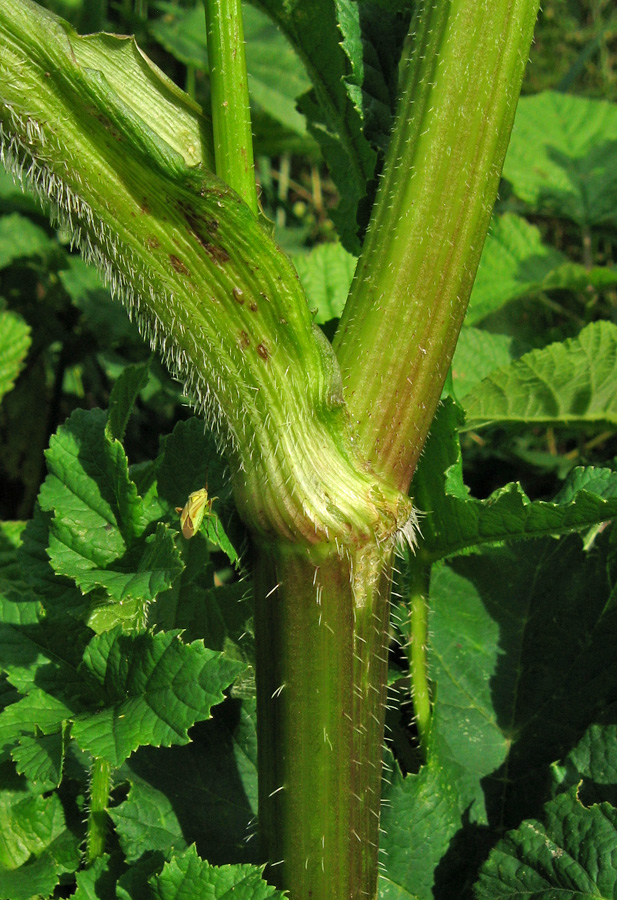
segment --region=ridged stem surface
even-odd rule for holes
[[[402,88],[396,122],[367,239],[334,344],[343,375],[344,391],[360,448],[379,472],[406,491],[429,430],[456,344],[488,226],[529,51],[539,0],[424,0],[418,3],[402,73]]]
[[[271,862],[266,876],[276,884],[289,889],[292,900],[372,898],[376,890],[381,768],[387,665],[387,626],[390,583],[388,562],[379,546],[372,543],[343,558],[329,545],[303,549],[278,546],[260,547],[255,571],[257,660],[260,834],[265,857]]]
[[[252,136],[241,0],[204,0],[206,13],[208,54],[216,173],[238,193],[256,215],[258,209],[253,160]]]

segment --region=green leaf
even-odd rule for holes
[[[158,523],[155,534],[146,538],[139,560],[130,567],[131,571],[120,571],[95,569],[79,575],[76,579],[84,593],[103,586],[112,602],[96,601],[87,620],[90,627],[97,632],[108,630],[121,623],[129,630],[143,626],[147,616],[146,605],[169,587],[182,570],[182,563],[175,541],[174,533],[165,525]]]
[[[351,284],[357,260],[338,243],[320,244],[307,254],[294,256],[294,262],[311,308],[315,310],[315,323],[320,324],[341,316]]]
[[[584,227],[591,227],[604,223],[616,224],[615,199],[617,192],[617,110],[614,104],[555,92],[546,92],[520,99],[503,173],[505,178],[512,183],[515,194],[535,211],[570,219]]]
[[[54,794],[48,797],[24,795],[23,791],[3,791],[0,795],[0,820],[2,824],[2,839],[0,843],[0,896],[18,900],[50,896],[58,882],[59,873],[72,870],[79,864],[79,842],[77,837],[67,830],[62,805],[58,796]]]
[[[592,285],[598,288],[617,283],[617,270],[598,267],[588,270],[584,266],[572,263],[558,250],[542,242],[540,231],[524,219],[511,213],[493,217],[490,231],[486,240],[472,292],[465,320],[466,326],[477,323],[512,300],[556,289],[583,291]]]
[[[168,859],[172,850],[179,851],[195,841],[198,851],[215,864],[230,862],[255,862],[258,855],[257,841],[247,841],[257,810],[257,746],[254,702],[227,702],[215,710],[213,719],[198,726],[192,731],[193,742],[187,746],[162,750],[140,749],[124,766],[119,777],[128,780],[131,785],[127,800],[110,811],[126,860],[136,862],[143,855],[143,833],[148,832],[150,849],[161,851]]]
[[[615,386],[617,375],[617,326],[607,321],[600,321],[586,326],[577,337],[530,352],[511,364],[491,374],[469,392],[465,399],[466,429],[477,429],[493,423],[519,423],[613,425],[617,423],[617,392]]]
[[[472,823],[502,822],[507,826],[516,825],[524,816],[537,815],[545,798],[551,764],[567,752],[613,698],[617,687],[617,661],[613,650],[617,615],[613,577],[606,572],[607,539],[601,540],[590,553],[583,553],[579,538],[548,539],[496,550],[485,550],[475,557],[460,557],[448,564],[434,568],[431,581],[429,631],[433,635],[428,668],[437,690],[429,749],[429,763],[441,766],[458,793]]]
[[[76,889],[72,896],[72,900],[115,900],[116,896],[115,883],[115,877],[109,866],[109,856],[105,854],[93,861],[87,868],[76,873]]]
[[[516,900],[533,897],[542,900],[585,898],[617,898],[617,869],[614,862],[617,851],[617,811],[607,803],[586,809],[579,801],[574,790],[546,804],[542,822],[535,820],[524,821],[516,831],[509,833],[494,849],[481,871],[475,890],[476,900],[497,900],[501,898]]]
[[[49,527],[53,515],[41,510],[40,505],[36,504],[33,517],[27,524],[23,532],[23,542],[17,554],[20,570],[29,585],[40,599],[48,614],[63,619],[67,617],[82,618],[90,609],[90,602],[84,598],[81,592],[74,584],[72,580],[56,574],[51,566],[47,550],[49,543]]]
[[[106,352],[128,343],[140,347],[144,346],[136,326],[112,300],[109,290],[103,286],[100,276],[94,266],[86,264],[80,256],[68,256],[68,268],[58,273],[61,282],[76,308],[80,310],[85,324],[94,336],[99,338]]]
[[[384,802],[381,818],[383,837],[379,847],[385,851],[384,862],[379,881],[379,900],[433,900],[436,870],[461,824],[461,818],[456,791],[444,772],[433,766],[424,766],[417,775],[401,776],[397,766],[394,770],[392,784],[384,789]]]
[[[288,42],[274,25],[258,10],[246,5],[243,9],[243,20],[246,49],[248,79],[250,96],[271,117],[299,135],[306,135],[306,124],[304,118],[296,110],[295,102],[297,97],[308,89],[309,83],[302,64]],[[208,72],[205,17],[203,7],[199,4],[192,9],[185,10],[172,3],[158,2],[155,7],[166,14],[152,22],[149,27],[153,36],[165,49],[182,62]]]
[[[132,365],[125,368],[112,389],[109,400],[108,418],[105,428],[105,433],[111,440],[116,439],[122,442],[127,423],[138,395],[147,382],[149,375],[149,364],[144,365]]]
[[[262,880],[262,870],[254,866],[242,865],[216,867],[198,857],[195,847],[190,847],[183,854],[175,856],[173,860],[165,865],[161,874],[151,880],[156,900],[177,900],[181,896],[202,897],[211,897],[223,900],[231,896],[236,900],[266,900],[271,897],[275,900],[284,900],[285,895]]]
[[[118,766],[138,747],[146,745],[163,746],[189,743],[188,729],[196,722],[210,717],[211,707],[223,700],[222,692],[233,680],[242,667],[241,663],[228,660],[219,653],[206,649],[200,640],[187,645],[179,639],[179,632],[132,635],[124,634],[117,628],[93,638],[84,655],[84,668],[98,682],[101,708],[76,718],[72,733],[81,748]]]
[[[126,604],[123,609],[112,605],[100,611],[97,629],[110,626],[120,620],[142,622],[146,606],[160,591],[168,589],[183,567],[171,531],[159,522],[155,534],[141,540],[149,516],[128,473],[128,462],[121,444],[106,435],[106,414],[101,410],[76,410],[64,426],[52,437],[47,455],[49,474],[41,490],[40,501],[42,508],[54,512],[50,527],[48,555],[55,573],[73,578],[84,594],[102,587],[116,604]]]
[[[18,213],[0,216],[0,269],[4,268],[9,265],[15,260],[25,257],[33,256],[56,245],[44,229],[32,222],[29,218]]]
[[[357,89],[344,81],[348,71],[347,57],[341,46],[335,5],[329,0],[314,0],[309,4],[301,0],[260,0],[255,4],[269,14],[289,40],[303,62],[313,86],[312,90],[301,98],[298,109],[308,118],[309,130],[319,143],[341,198],[339,205],[332,214],[342,243],[351,252],[359,252],[360,242],[357,233],[358,205],[366,195],[368,182],[373,178],[377,155],[362,131],[362,120],[352,94],[358,99]]]
[[[343,36],[341,45],[349,61],[350,72],[345,79],[350,98],[363,122],[363,131],[369,142],[383,152],[389,141],[393,120],[393,115],[398,93],[398,63],[403,43],[408,31],[412,3],[405,0],[370,0],[366,2],[354,0],[335,0],[340,30]]]
[[[435,559],[457,553],[489,543],[554,535],[587,529],[617,516],[617,472],[591,467],[573,469],[568,475],[562,488],[552,502],[530,500],[519,483],[511,483],[497,490],[484,501],[470,497],[463,481],[462,455],[456,432],[463,422],[460,410],[447,398],[443,403],[436,417],[413,483],[412,492],[418,508],[424,512],[422,548]]]
[[[591,796],[595,802],[608,800],[614,807],[617,802],[617,724],[598,724],[590,725],[579,742],[567,756],[561,768],[562,782],[567,786],[578,786],[584,778],[584,782],[579,789],[579,794],[583,794],[585,798]]]
[[[497,334],[469,326],[462,330],[459,337],[452,363],[452,371],[454,382],[454,392],[457,399],[461,400],[477,384],[484,378],[496,369],[501,368],[508,364],[517,356],[514,339],[507,335]]]
[[[205,517],[201,529],[210,542],[225,552],[232,563],[239,563],[240,555],[235,539],[236,534],[240,532],[244,540],[244,532],[239,529],[237,516],[232,502],[229,475],[224,459],[218,451],[213,435],[207,430],[203,420],[194,418],[177,424],[172,434],[166,442],[162,461],[158,473],[158,487],[159,499],[165,503],[174,523],[180,524],[176,508],[183,508],[191,493],[207,486],[209,496],[218,498],[210,517]],[[232,535],[231,539],[227,533],[227,529]]]
[[[31,343],[30,328],[20,316],[15,313],[7,311],[0,311],[0,399],[11,390],[17,377],[23,366],[24,361]]]
[[[63,738],[61,732],[55,732],[49,735],[40,734],[36,735],[26,735],[20,738],[18,745],[12,750],[11,755],[16,765],[17,772],[24,775],[31,783],[32,790],[37,793],[43,793],[51,790],[59,785],[62,778],[62,769],[64,756],[63,745]]]

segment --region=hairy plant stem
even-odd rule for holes
[[[90,800],[87,825],[86,854],[86,865],[90,865],[105,852],[106,835],[109,827],[109,821],[107,810],[112,783],[112,767],[110,763],[102,758],[94,759],[91,773],[90,792]]]
[[[353,419],[358,445],[376,469],[403,490],[407,490],[430,427],[454,350],[489,223],[537,14],[538,0],[449,0],[441,3],[425,0],[417,5],[402,71],[402,87],[395,125],[367,239],[334,344],[343,374],[345,397]]]
[[[408,653],[409,657],[411,688],[416,723],[422,751],[425,757],[431,720],[431,701],[428,674],[427,654],[428,642],[428,596],[430,576],[430,564],[421,549],[407,561],[410,575],[409,593],[410,625],[411,636]]]
[[[252,136],[241,0],[205,0],[207,35],[216,171],[219,176],[238,193],[253,212],[257,215],[258,208],[253,159]]]
[[[259,546],[255,572],[257,663],[260,833],[265,856],[270,862],[267,878],[289,891],[293,900],[360,898],[374,895],[376,887],[382,752],[388,648],[387,635],[390,583],[388,554],[373,541],[340,555],[331,544],[306,548],[283,545]]]

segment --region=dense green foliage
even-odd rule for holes
[[[392,770],[384,785],[381,896],[384,900],[594,895],[617,898],[614,857],[617,852],[617,545],[612,521],[617,515],[617,114],[615,99],[616,18],[608,3],[547,3],[504,170],[504,180],[447,387],[410,492],[422,513],[419,553],[401,558],[393,607],[387,759]],[[201,420],[190,417],[180,390],[156,361],[94,272],[70,250],[70,234],[52,229],[34,200],[0,172],[0,429],[3,442],[0,550],[0,898],[171,898],[180,894],[258,900],[282,895],[261,878],[259,848],[251,838],[257,803],[252,617],[246,534],[233,506],[225,465]],[[247,52],[264,210],[276,221],[276,238],[290,251],[321,329],[331,337],[345,302],[388,137],[396,91],[396,59],[410,18],[407,2],[364,2],[357,20],[351,3],[310,3],[315,17],[298,25],[298,4],[265,0],[246,10]],[[162,2],[119,6],[58,0],[47,5],[84,27],[135,30],[150,54],[202,103],[208,98],[207,59],[199,4]],[[428,667],[432,704],[431,720],[418,741],[410,682],[414,600],[428,590]],[[103,764],[113,772],[105,854],[92,853],[86,823]],[[194,539],[182,538],[176,509],[204,484],[217,499]],[[343,38],[323,24],[336,8]]]

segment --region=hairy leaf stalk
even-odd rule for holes
[[[407,490],[431,424],[456,344],[488,226],[526,64],[539,0],[424,0],[418,3],[405,56],[399,107],[384,171],[365,246],[334,344],[343,375],[345,397],[352,415],[360,448],[380,472],[403,490]]]
[[[197,108],[141,55],[134,42],[104,35],[80,38],[68,25],[27,0],[6,0],[0,11],[0,157],[16,177],[32,186],[54,209],[87,259],[94,262],[136,321],[219,433],[232,461],[240,511],[256,533],[312,543],[332,539],[339,533],[385,538],[409,516],[409,503],[358,463],[349,440],[337,364],[329,345],[314,326],[294,269],[236,193],[213,174],[210,129]]]

